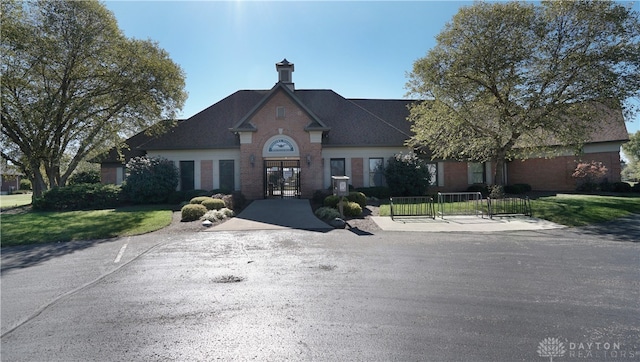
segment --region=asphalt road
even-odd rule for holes
[[[2,249],[2,323],[1,360],[8,361],[201,361],[218,360],[417,361],[550,361],[640,361],[640,244],[573,230],[473,234],[449,233],[378,232],[373,235],[358,235],[342,229],[325,233],[297,230],[271,231],[207,232],[170,235],[159,233],[114,240]]]

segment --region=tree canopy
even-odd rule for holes
[[[610,1],[547,1],[540,4],[519,2],[475,3],[460,10],[437,37],[437,45],[415,62],[407,86],[410,95],[422,100],[411,105],[409,116],[414,134],[409,142],[413,147],[427,147],[435,158],[480,162],[494,161],[496,165],[495,183],[503,183],[502,167],[507,160],[525,157],[540,146],[549,144],[573,146],[577,151],[612,108],[633,112],[633,107],[624,101],[640,95],[640,23],[638,13]]]
[[[634,134],[630,134],[629,137],[630,141],[622,145],[624,153],[627,157],[629,162],[626,166],[623,172],[627,178],[634,180],[640,180],[640,131],[638,131]]]
[[[113,14],[97,1],[38,1],[28,2],[8,0],[1,3],[2,30],[0,48],[2,58],[1,109],[1,156],[19,167],[33,181],[35,197],[48,187],[63,186],[80,162],[121,144],[124,138],[147,128],[161,120],[173,120],[186,99],[184,73],[169,57],[168,53],[152,41],[126,38],[119,29]],[[172,122],[158,122],[165,126]]]

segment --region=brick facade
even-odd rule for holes
[[[100,177],[101,183],[106,184],[117,184],[117,169],[123,166],[119,165],[117,165],[113,166],[104,164],[102,166],[101,164]]]
[[[351,172],[352,178],[350,181],[354,188],[364,187],[364,177],[363,158],[351,158]]]
[[[610,182],[619,182],[621,169],[619,152],[601,152],[596,153],[583,154],[579,157],[571,156],[561,156],[553,158],[533,158],[522,161],[513,161],[508,164],[508,184],[525,183],[531,185],[534,190],[547,191],[574,191],[576,188],[576,179],[571,176],[574,171],[579,160],[587,162],[594,161],[603,163],[608,169],[608,173],[605,177]]]
[[[311,198],[315,190],[322,188],[322,145],[318,143],[311,143],[310,133],[304,128],[313,120],[281,89],[273,95],[253,116],[250,122],[256,127],[257,131],[251,134],[251,143],[241,144],[240,176],[241,190],[248,199],[258,199],[264,197],[264,179],[265,175],[263,151],[265,144],[273,137],[279,135],[290,137],[298,145],[298,155],[294,159],[300,159],[300,185],[302,198]],[[281,118],[276,117],[276,107],[285,107],[285,116]]]
[[[295,90],[292,80],[293,64],[285,60],[276,64],[279,82],[270,90],[243,90],[235,93],[179,124],[170,133],[151,139],[141,133],[129,139],[132,152],[127,158],[143,154],[168,158],[177,164],[181,161],[194,161],[194,187],[210,190],[219,186],[221,161],[234,161],[234,187],[249,199],[260,199],[265,197],[266,174],[265,161],[288,160],[300,161],[300,198],[311,198],[316,190],[325,189],[330,183],[331,170],[330,159],[345,159],[345,172],[354,187],[369,187],[369,164],[371,159],[387,159],[397,153],[411,151],[404,145],[411,132],[407,117],[409,100],[347,99],[330,90]],[[578,159],[572,155],[552,158],[533,158],[523,161],[508,162],[506,169],[507,184],[524,183],[530,184],[534,190],[573,191],[577,181],[571,177]],[[620,180],[619,147],[628,137],[621,114],[605,122],[611,125],[594,135],[594,139],[585,146],[581,160],[603,162],[609,170],[607,180],[612,183]],[[437,185],[430,186],[429,193],[466,191],[471,181],[469,164],[465,162],[439,161],[437,171]],[[116,152],[112,150],[110,158],[101,165],[102,183],[122,183],[124,164],[116,165]],[[494,183],[492,166],[485,166],[485,182]],[[272,141],[274,146],[272,151],[267,150]],[[275,145],[286,145],[282,149]],[[225,174],[230,170],[225,166]]]
[[[213,171],[213,160],[201,160],[200,164],[201,170],[201,174],[200,189],[211,190],[214,188]]]

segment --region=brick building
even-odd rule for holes
[[[333,91],[296,89],[292,76],[295,65],[285,60],[276,64],[278,82],[269,90],[242,90],[234,93],[186,120],[180,121],[177,126],[160,136],[151,138],[141,133],[127,140],[130,149],[124,152],[125,159],[141,155],[160,156],[173,161],[180,170],[180,190],[211,189],[240,190],[250,199],[277,197],[295,197],[310,198],[315,190],[329,188],[332,176],[347,175],[355,188],[384,185],[381,167],[393,154],[411,152],[404,144],[411,135],[410,124],[407,120],[409,100],[346,99]],[[578,159],[570,152],[560,151],[551,158],[542,157],[507,163],[505,175],[507,184],[528,183],[536,190],[570,191],[577,185],[571,175]],[[585,145],[582,160],[602,161],[609,170],[608,180],[620,181],[620,145],[629,139],[622,115],[617,112],[604,121],[602,130],[594,133],[591,141]],[[477,164],[436,159],[428,165],[433,175],[431,191],[463,191],[473,183],[492,183],[492,163]],[[102,163],[102,180],[106,183],[121,183],[125,175],[124,166],[113,150]]]

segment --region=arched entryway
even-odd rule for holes
[[[264,160],[264,198],[300,198],[300,160]]]

